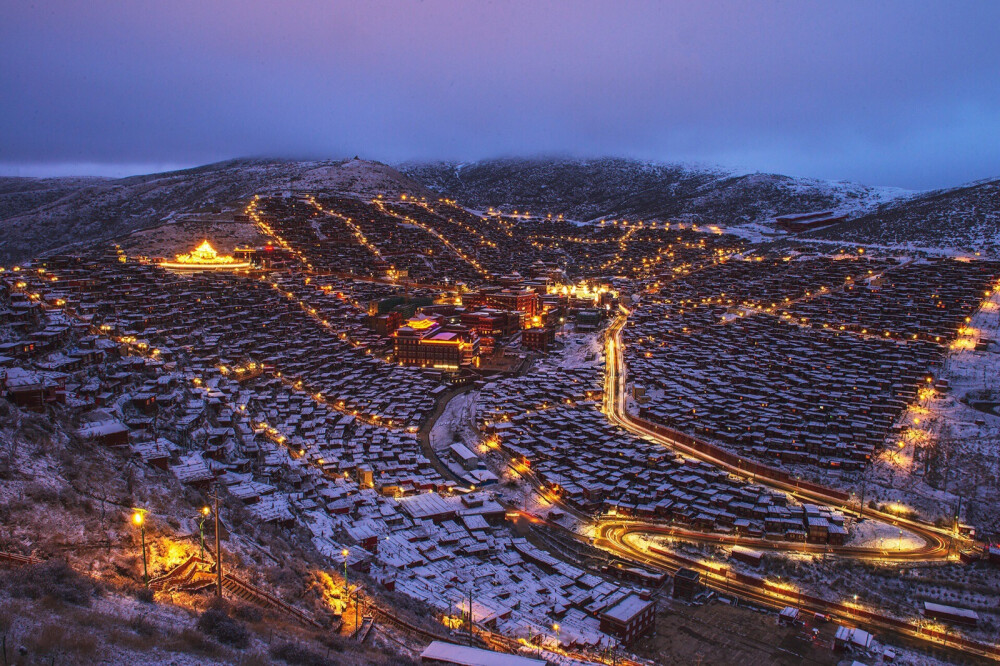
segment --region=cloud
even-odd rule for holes
[[[731,2],[423,2],[237,1],[149,3],[109,0],[81,3],[10,3],[0,24],[0,163],[195,163],[246,155],[337,157],[356,154],[386,161],[427,158],[469,159],[516,154],[624,155],[664,161],[695,160],[801,175],[923,188],[1000,175],[1000,52],[993,32],[1000,19],[998,4]]]

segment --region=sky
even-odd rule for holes
[[[1000,175],[1000,1],[757,0],[752,2],[631,1],[321,0],[119,0],[1,0],[0,5],[0,173],[11,175],[127,175],[246,156],[325,158],[359,157],[387,162],[441,159],[465,161],[501,156],[619,156],[670,163],[679,162],[918,189],[945,187]]]

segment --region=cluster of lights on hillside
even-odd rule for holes
[[[401,221],[405,224],[412,225],[434,236],[440,241],[462,260],[483,276],[488,276],[489,272],[485,269],[479,261],[465,252],[442,234],[428,225],[411,217],[394,211],[387,207],[385,203],[378,199],[371,201],[383,214],[393,217]]]

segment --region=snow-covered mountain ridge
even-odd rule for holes
[[[157,226],[170,215],[214,208],[243,201],[253,195],[302,190],[336,191],[366,196],[398,193],[429,194],[423,187],[387,165],[356,159],[341,161],[301,161],[249,159],[227,161],[186,170],[116,179],[80,178],[41,179],[25,178],[0,178],[0,263],[20,260],[84,240],[112,239],[135,230]]]
[[[828,210],[848,217],[848,221],[803,235],[809,237],[856,242],[956,248],[994,253],[1000,252],[1000,181],[988,180],[946,190],[920,192],[761,173],[735,173],[716,167],[662,164],[615,158],[589,159],[498,159],[470,163],[414,162],[393,166],[356,158],[337,161],[300,161],[269,159],[232,160],[186,170],[117,179],[95,178],[0,178],[0,264],[21,260],[83,241],[111,239],[156,226],[178,214],[236,206],[252,195],[295,191],[337,192],[366,197],[406,193],[421,196],[446,196],[471,209],[497,208],[564,215],[568,219],[583,221],[603,219],[673,219],[770,232],[776,216]]]
[[[400,164],[401,171],[430,188],[472,207],[519,207],[534,212],[561,214],[571,219],[590,220],[601,218],[651,219],[686,218],[728,225],[764,221],[778,215],[825,210],[852,213],[867,211],[886,201],[912,196],[912,192],[891,188],[880,188],[845,182],[833,182],[761,173],[741,174],[711,167],[649,163],[623,159],[609,158],[586,160],[556,159],[506,159],[463,164],[443,162]]]

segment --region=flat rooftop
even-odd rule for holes
[[[625,623],[629,621],[655,602],[642,599],[638,594],[631,594],[603,613],[607,617]]]
[[[462,666],[545,666],[545,661],[516,655],[496,652],[438,641],[433,641],[421,654],[421,660],[426,661],[435,661]]]

